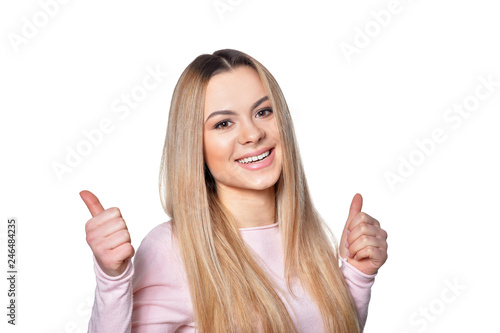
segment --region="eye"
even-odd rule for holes
[[[265,108],[267,109],[263,109],[256,112],[256,116],[259,117],[265,117],[274,112],[272,110],[271,108]]]
[[[223,120],[219,122],[213,127],[216,129],[225,129],[229,127],[232,122],[229,120]]]

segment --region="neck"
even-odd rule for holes
[[[234,218],[238,228],[247,228],[263,226],[272,224],[276,222],[275,201],[275,192],[274,187],[263,190],[251,190],[237,189],[218,186],[217,189],[219,198],[222,203],[230,212]]]

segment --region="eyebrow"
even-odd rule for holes
[[[205,121],[205,123],[211,118],[218,115],[233,115],[231,116],[237,115],[237,113],[233,111],[229,110],[218,110],[220,111],[215,111],[210,114]],[[264,96],[255,102],[250,109],[251,110],[255,109],[256,108],[262,103],[267,100],[269,100],[269,98],[268,96]]]

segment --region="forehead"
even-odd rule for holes
[[[267,95],[267,94],[257,73],[253,68],[246,66],[240,66],[233,70],[221,73],[216,75],[211,78],[207,86],[205,98],[205,113],[213,111],[225,109],[236,110],[243,108],[248,108],[259,99]]]

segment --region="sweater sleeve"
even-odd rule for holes
[[[168,333],[190,331],[194,331],[194,322],[190,297],[183,267],[176,247],[172,245],[170,226],[165,223],[156,227],[144,238],[136,252],[133,262],[129,261],[126,270],[120,276],[112,277],[108,276],[102,271],[94,257],[94,269],[96,273],[96,289],[94,303],[90,320],[88,333]]]
[[[345,278],[352,296],[355,302],[358,314],[358,318],[361,328],[361,332],[362,332],[366,323],[368,312],[368,308],[371,296],[371,288],[374,283],[374,281],[376,274],[368,275],[360,271],[348,262],[347,259],[341,257],[342,263],[341,269]]]
[[[110,276],[103,272],[94,256],[94,269],[96,276],[96,286],[94,303],[88,329],[88,333],[102,333],[106,332],[127,333],[131,333],[132,297],[132,285],[131,281],[134,274],[134,267],[130,259],[124,272],[118,276]]]

